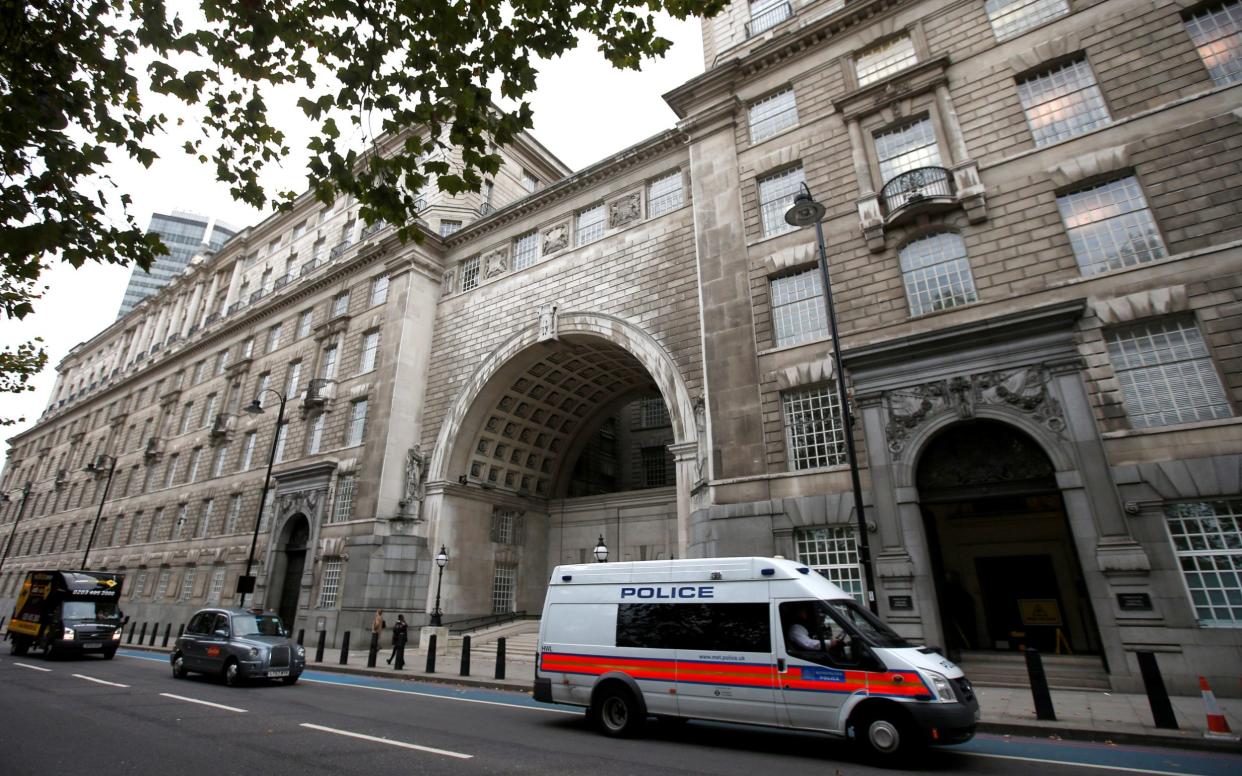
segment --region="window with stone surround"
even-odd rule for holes
[[[583,245],[601,238],[605,229],[605,207],[600,203],[578,211],[576,218],[576,240],[575,245]]]
[[[364,439],[366,418],[368,406],[367,398],[352,402],[346,437],[346,446],[354,446],[361,445]]]
[[[856,598],[860,603],[864,603],[864,589],[862,569],[859,562],[854,528],[848,526],[799,529],[794,534],[795,548],[798,560]]]
[[[311,423],[309,431],[307,435],[308,442],[307,449],[307,454],[317,454],[321,450],[323,434],[326,423],[326,413],[320,412]]]
[[[648,181],[647,189],[648,217],[653,218],[678,207],[683,203],[682,175],[680,170],[675,170],[667,174]]]
[[[162,600],[166,598],[171,577],[171,569],[166,568],[161,568],[154,597],[157,600]]]
[[[756,143],[797,124],[799,120],[793,87],[785,87],[784,89],[754,102],[748,108],[748,120],[751,143]]]
[[[1242,627],[1242,499],[1168,504],[1164,507],[1165,521],[1196,618],[1202,626]]]
[[[839,465],[846,463],[846,455],[841,412],[836,391],[832,385],[826,383],[807,388],[784,391],[781,395],[782,410],[788,459],[791,470],[799,470]]]
[[[334,299],[332,314],[333,317],[342,316],[348,313],[350,295],[348,290],[337,295]]]
[[[188,483],[193,483],[197,481],[202,458],[203,449],[200,446],[192,449],[189,460],[186,481]]]
[[[528,171],[522,168],[521,175],[521,182],[524,189],[529,193],[534,193],[540,187],[540,182],[538,178]]]
[[[1145,321],[1107,331],[1106,338],[1109,357],[1121,388],[1123,402],[1132,428],[1146,428],[1231,417],[1232,412],[1206,343],[1194,320],[1189,315]]]
[[[668,477],[667,454],[665,446],[650,446],[641,448],[640,454],[641,458],[643,486],[649,488],[668,486]]]
[[[785,346],[829,336],[829,332],[821,277],[819,267],[813,268],[770,280],[770,301],[774,341],[777,346]]]
[[[916,64],[918,60],[913,40],[907,33],[875,44],[857,53],[854,58],[855,69],[858,85],[861,87],[880,80]]]
[[[224,584],[226,570],[222,567],[218,567],[213,570],[208,593],[206,600],[206,604],[210,606],[220,605]]]
[[[284,461],[287,437],[288,425],[288,421],[283,421],[277,428],[274,446],[275,446],[273,459],[274,463],[280,463]]]
[[[279,348],[282,330],[282,324],[277,324],[269,328],[266,346],[266,352],[270,353]]]
[[[518,544],[517,529],[520,523],[518,510],[500,508],[493,508],[490,540],[495,543],[510,545]]]
[[[661,395],[653,397],[644,397],[638,401],[638,428],[646,429],[667,427],[671,425],[670,415]]]
[[[242,503],[242,498],[241,494],[233,494],[230,498],[230,504],[224,530],[224,534],[231,535],[238,532],[239,523]]]
[[[247,433],[244,438],[243,449],[239,466],[239,471],[245,471],[251,468],[253,461],[253,457],[256,441],[256,432],[252,431]]]
[[[949,232],[942,232],[914,240],[902,248],[899,255],[905,289],[912,317],[977,301],[977,296],[964,242],[959,235]]]
[[[380,335],[379,331],[365,332],[362,339],[359,369],[359,373],[367,373],[375,370]]]
[[[1051,20],[1070,13],[1067,0],[986,0],[985,9],[997,40],[1002,41],[1039,26]]]
[[[189,601],[193,596],[193,588],[196,577],[196,568],[192,566],[186,568],[183,577],[181,590],[177,600],[184,601]]]
[[[385,274],[376,277],[372,280],[371,287],[370,306],[376,306],[385,303],[387,299],[390,280],[389,275]]]
[[[214,416],[218,407],[218,393],[212,393],[207,396],[199,426],[201,428],[209,427],[214,422]]]
[[[321,365],[321,378],[329,380],[335,377],[338,349],[337,345],[332,345],[324,349]]]
[[[301,369],[302,365],[300,361],[290,362],[287,370],[286,393],[287,398],[291,399],[296,397],[299,393]]]
[[[532,231],[516,237],[513,244],[514,270],[520,270],[534,265],[538,259],[538,232]]]
[[[1132,175],[1057,196],[1058,207],[1080,269],[1084,276],[1141,264],[1164,257],[1166,251],[1137,179]]]
[[[352,516],[352,510],[356,487],[356,477],[352,474],[343,474],[338,477],[337,482],[330,522],[337,523],[348,521]]]
[[[462,221],[458,220],[441,219],[439,225],[439,233],[441,237],[447,237],[459,231],[462,227]]]
[[[480,257],[475,256],[461,263],[460,282],[460,287],[463,292],[472,290],[478,287],[479,283],[480,269]]]
[[[202,502],[198,524],[195,534],[196,539],[209,536],[210,526],[214,513],[214,499],[208,498]]]
[[[311,330],[313,310],[305,310],[299,314],[297,333],[297,338],[301,339],[309,335]]]
[[[174,484],[176,477],[176,473],[180,455],[175,453],[169,456],[165,472],[164,488],[170,488]]]
[[[179,539],[183,537],[186,523],[188,519],[188,504],[183,503],[178,506],[178,513],[172,528],[171,539]]]
[[[342,564],[341,557],[326,557],[324,561],[320,583],[320,593],[318,601],[318,608],[329,609],[336,607],[339,592]]]
[[[1111,118],[1093,73],[1084,56],[1074,59],[1018,80],[1018,93],[1036,146],[1046,146],[1090,131],[1110,123]]]
[[[941,166],[941,160],[934,130],[929,117],[923,116],[905,124],[876,134],[874,140],[882,185],[899,175],[914,169]]]
[[[750,19],[747,25],[748,36],[757,35],[792,17],[792,10],[790,0],[752,0],[750,4]]]
[[[516,608],[516,583],[517,567],[513,565],[503,565],[499,564],[495,567],[492,590],[492,606],[494,614],[502,614],[514,612]]]
[[[1203,62],[1215,84],[1223,86],[1242,81],[1242,1],[1233,0],[1211,6],[1195,13],[1185,19],[1186,28]]]
[[[785,221],[784,215],[805,181],[804,170],[799,166],[758,178],[757,184],[763,237],[778,235],[796,229]]]

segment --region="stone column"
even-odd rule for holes
[[[675,462],[677,505],[677,558],[688,558],[691,491],[694,486],[698,473],[699,447],[697,441],[668,445],[669,451],[673,454]]]
[[[127,366],[133,362],[137,355],[142,321],[137,321],[129,333],[130,340],[125,360]]]
[[[240,292],[242,270],[244,262],[244,258],[239,256],[235,262],[230,279],[228,289],[225,300],[225,308],[226,310],[238,301],[238,296]]]
[[[164,303],[160,308],[153,331],[153,344],[158,343],[162,345],[165,340],[170,320],[171,307],[171,303]]]
[[[198,283],[194,286],[182,324],[182,329],[181,333],[183,337],[187,337],[191,328],[196,324],[201,326],[204,321],[201,312],[201,307],[203,296],[203,287],[202,283]],[[215,284],[214,278],[212,287],[214,290]]]

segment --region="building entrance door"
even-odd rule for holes
[[[281,534],[282,540],[277,558],[278,584],[279,596],[275,608],[286,628],[292,632],[297,613],[309,535],[309,528],[306,518],[299,514],[289,520]]]

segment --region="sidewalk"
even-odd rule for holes
[[[1180,730],[1156,729],[1146,696],[1098,691],[1051,690],[1056,721],[1037,720],[1029,689],[974,685],[981,708],[980,732],[1008,735],[1090,741],[1242,752],[1242,744],[1205,737],[1206,718],[1201,697],[1171,697]],[[535,664],[528,658],[505,661],[505,679],[494,679],[495,659],[475,656],[469,677],[459,676],[460,654],[437,654],[436,673],[427,674],[425,649],[406,648],[406,669],[398,672],[384,662],[390,650],[380,650],[375,668],[366,668],[368,650],[350,650],[346,665],[339,665],[340,649],[325,649],[323,663],[314,663],[314,644],[307,649],[308,670],[433,682],[466,686],[531,692]],[[1242,732],[1242,699],[1217,698],[1234,733]],[[160,648],[126,644],[122,646],[157,652],[168,652]]]

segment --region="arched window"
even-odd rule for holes
[[[960,236],[951,232],[941,232],[911,241],[900,250],[900,262],[911,314],[916,316],[973,302],[978,300],[964,243]]]

